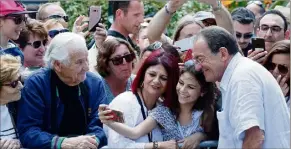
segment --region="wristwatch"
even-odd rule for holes
[[[168,8],[168,4],[165,5],[165,10],[168,15],[172,15],[177,11],[171,12],[170,12]]]
[[[220,5],[222,5],[220,0],[216,0],[217,4],[217,7],[213,7],[212,10],[213,12],[214,10],[214,12],[219,10],[223,7]]]

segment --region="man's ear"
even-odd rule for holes
[[[286,40],[290,40],[290,29],[287,29],[286,33],[285,31],[285,38]]]
[[[120,18],[123,17],[124,13],[123,15],[123,10],[119,9],[117,9],[116,12],[116,18]]]
[[[228,60],[229,59],[229,55],[228,51],[225,47],[221,47],[219,50],[221,55],[219,56],[221,56],[221,60],[224,62]]]
[[[53,63],[53,67],[55,71],[60,72],[62,67],[60,62],[58,61],[54,61]]]

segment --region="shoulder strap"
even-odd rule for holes
[[[146,119],[146,117],[144,107],[140,98],[138,94],[136,93],[135,95],[138,101],[141,108],[142,115],[144,120]],[[153,142],[152,141],[151,133],[146,134],[148,135],[149,142]]]
[[[126,37],[120,33],[116,31],[112,30],[108,30],[108,35],[111,36],[123,39],[124,40],[128,41]]]

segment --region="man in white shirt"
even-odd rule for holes
[[[218,148],[290,148],[290,115],[282,92],[279,85],[270,73],[258,63],[242,56],[239,52],[239,49],[236,41],[232,35],[222,28],[218,27],[208,27],[200,32],[194,42],[193,55],[198,65],[197,69],[201,69],[203,72],[207,81],[212,82],[219,81],[222,94],[222,110],[216,113],[219,121],[219,130],[220,132]]]

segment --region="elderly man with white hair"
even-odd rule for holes
[[[25,86],[22,93],[22,98],[19,104],[19,112],[17,120],[18,122],[17,127],[19,132],[20,140],[24,148],[91,148],[89,149],[99,148],[107,144],[107,140],[100,121],[98,117],[98,110],[99,104],[104,104],[106,100],[105,92],[100,79],[89,71],[87,58],[88,54],[85,39],[80,35],[73,33],[63,33],[58,35],[51,41],[50,45],[45,54],[45,61],[48,67],[41,69],[36,72],[25,81]]]

